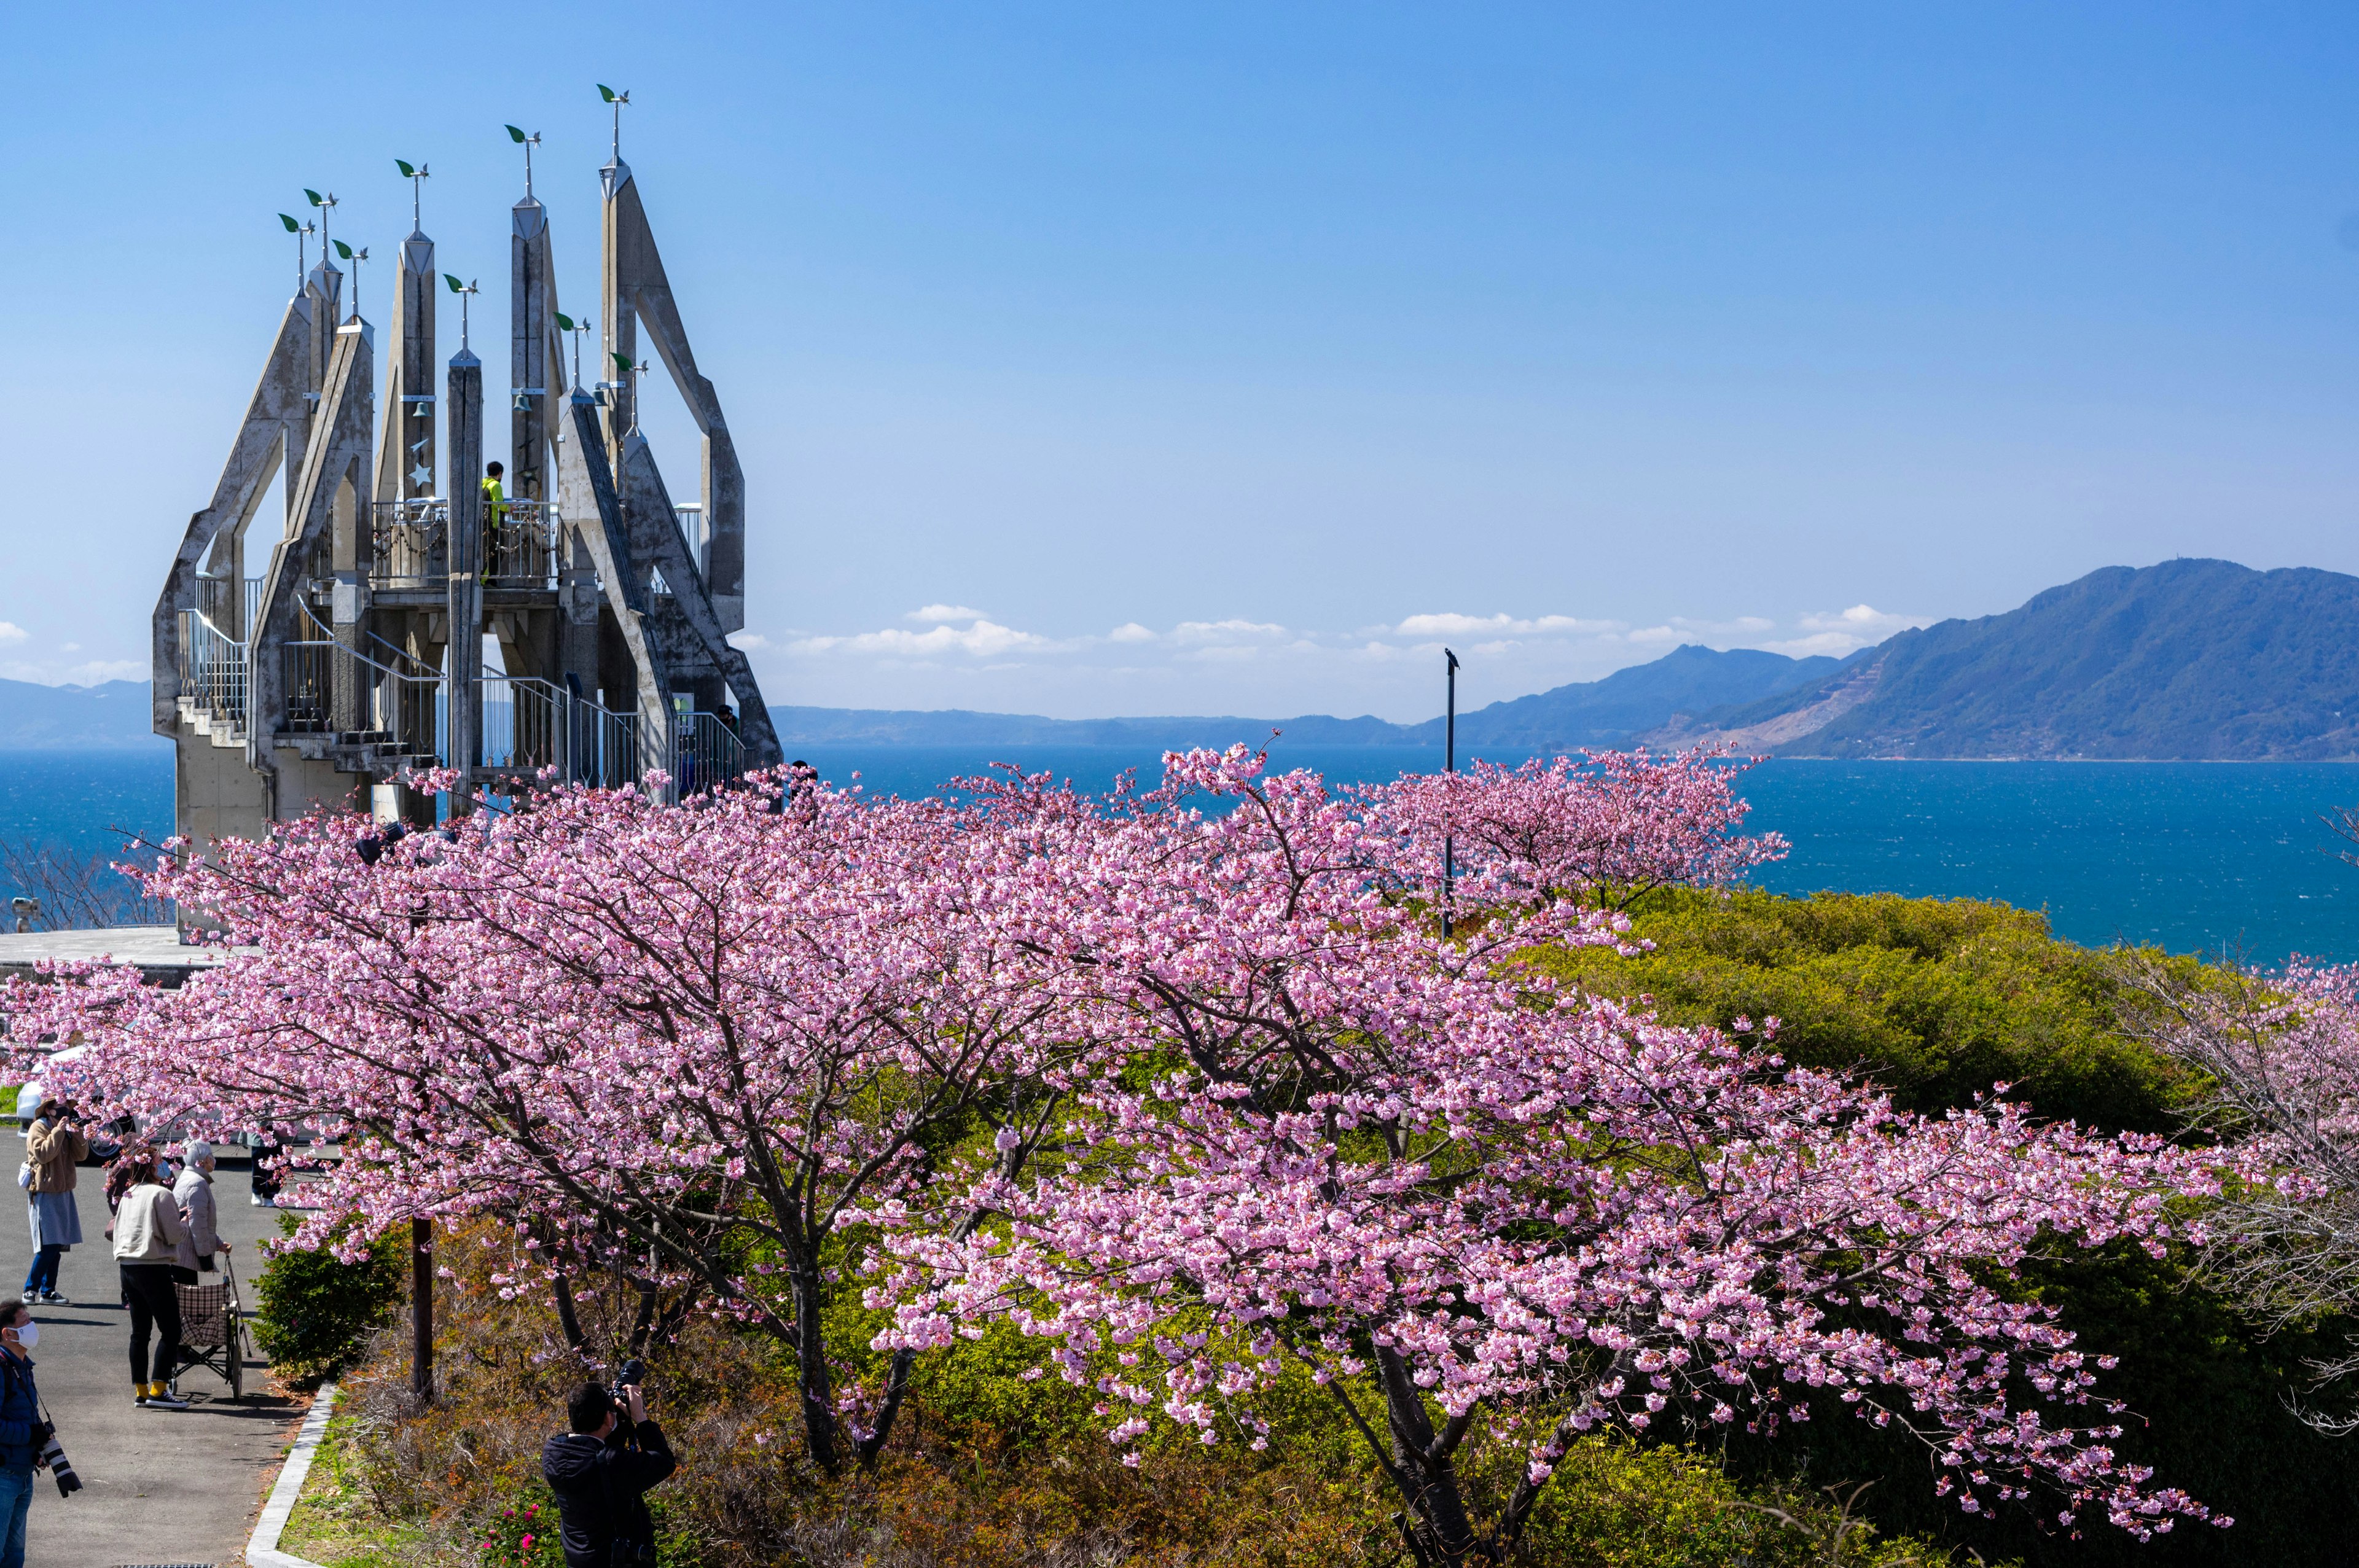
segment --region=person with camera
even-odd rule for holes
[[[50,1434],[42,1417],[28,1350],[38,1336],[29,1306],[20,1302],[0,1302],[0,1568],[25,1568],[27,1520],[36,1464]]]
[[[57,1291],[59,1265],[63,1252],[83,1240],[76,1198],[77,1162],[89,1156],[92,1150],[76,1107],[70,1101],[42,1101],[34,1088],[35,1104],[20,1112],[27,1116],[27,1151],[19,1177],[27,1194],[34,1255],[20,1294],[23,1303],[65,1304],[67,1298]]]
[[[626,1365],[615,1389],[586,1382],[568,1399],[569,1433],[549,1439],[543,1450],[543,1473],[559,1503],[562,1556],[568,1568],[640,1568],[656,1563],[652,1520],[642,1494],[672,1474],[679,1465],[656,1422],[647,1419],[638,1379],[644,1371],[636,1361]]]

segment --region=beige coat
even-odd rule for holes
[[[45,1117],[36,1120],[27,1135],[26,1161],[35,1167],[36,1176],[31,1191],[38,1195],[73,1192],[77,1182],[76,1162],[89,1156],[89,1142],[75,1124],[57,1119]]]
[[[187,1234],[173,1191],[149,1181],[134,1186],[125,1195],[115,1217],[114,1255],[120,1263],[175,1263],[179,1245]]]

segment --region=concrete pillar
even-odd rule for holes
[[[550,362],[550,314],[555,306],[546,210],[529,195],[512,209],[511,272],[511,441],[507,492],[512,498],[547,501],[554,492],[549,448],[552,390],[561,377]]]
[[[448,541],[449,576],[446,702],[446,764],[462,772],[462,783],[450,796],[453,814],[466,812],[473,771],[481,762],[481,693],[483,602],[481,581],[484,519],[481,483],[483,440],[482,366],[477,357],[464,348],[450,361],[445,404],[451,449]]]

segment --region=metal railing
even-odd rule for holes
[[[555,588],[561,565],[562,524],[555,503],[522,498],[504,503],[502,516],[486,518],[483,561],[485,585],[496,588]]]
[[[245,578],[241,585],[237,579],[200,574],[195,579],[197,611],[222,634],[250,641],[260,604],[263,579]]]
[[[449,503],[438,497],[372,503],[372,555],[369,576],[371,587],[385,589],[432,589],[447,586],[449,572],[447,545]]]
[[[245,644],[224,634],[201,610],[190,610],[179,612],[179,695],[214,723],[227,724],[242,734],[247,730],[249,687]]]
[[[284,643],[284,729],[289,732],[330,734],[346,742],[384,745],[407,757],[440,759],[443,754],[441,683],[439,676],[405,675],[338,642],[314,640]]]
[[[675,799],[708,791],[742,777],[745,770],[743,741],[720,716],[701,710],[681,716],[676,725],[673,788]]]
[[[642,773],[636,716],[613,711],[543,679],[507,676],[486,669],[479,683],[483,766],[523,775],[554,768],[558,780],[610,789],[636,784]]]

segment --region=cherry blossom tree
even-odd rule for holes
[[[1434,1562],[1506,1561],[1555,1465],[1580,1432],[1674,1422],[1772,1429],[1806,1419],[1820,1392],[1923,1441],[1967,1509],[2049,1494],[2068,1522],[2091,1507],[2141,1537],[2207,1510],[2113,1453],[2118,1410],[2095,1391],[2100,1367],[2043,1308],[2007,1300],[1997,1286],[2032,1252],[2171,1237],[2170,1198],[2215,1190],[2201,1162],[2150,1138],[2098,1139],[1995,1102],[1934,1119],[1903,1115],[1862,1086],[1783,1065],[1766,1043],[1683,1028],[1562,988],[1517,958],[1537,944],[1623,941],[1620,919],[1551,903],[1452,941],[1386,890],[1402,871],[1386,794],[1332,796],[1309,774],[1260,779],[1255,757],[1171,758],[1167,789],[1108,833],[1095,865],[1071,869],[1052,954],[1089,978],[1093,1034],[1120,1050],[1074,1083],[1067,1148],[1011,1177],[987,1173],[959,1201],[1007,1217],[957,1239],[918,1205],[895,1199],[871,1210],[897,1236],[868,1299],[896,1314],[883,1343],[922,1349],[998,1316],[1047,1341],[1059,1373],[1096,1394],[1115,1442],[1133,1446],[1160,1417],[1212,1442],[1264,1440],[1256,1398],[1291,1366],[1325,1389],[1401,1493],[1419,1556]],[[1477,1422],[1518,1428],[1529,1448],[1524,1484],[1487,1519],[1474,1517],[1453,1461]],[[1473,781],[1527,794],[1547,773]],[[1188,790],[1221,796],[1225,813],[1190,809]]]
[[[2136,1033],[2201,1074],[2190,1118],[2201,1130],[2233,1146],[2250,1178],[2233,1184],[2219,1206],[2201,1262],[2204,1275],[2272,1330],[2351,1314],[2359,1302],[2359,967],[2294,963],[2278,974],[2250,973],[2215,967],[2200,971],[2133,957],[2125,973],[2147,1006],[2131,1014]],[[2359,1343],[2343,1354],[2310,1363],[2315,1390],[2326,1402],[2299,1411],[2313,1427],[2340,1435],[2359,1430],[2359,1404],[2350,1387],[2359,1373]]]
[[[1004,790],[983,807],[881,801],[805,787],[784,812],[779,788],[766,784],[673,809],[630,792],[555,791],[510,816],[484,812],[388,845],[364,818],[320,815],[279,827],[268,841],[223,843],[211,863],[159,870],[151,888],[219,921],[224,940],[254,949],[173,991],[140,985],[136,970],[98,968],[8,997],[16,1036],[82,1034],[91,1047],[64,1075],[112,1107],[156,1119],[238,1128],[303,1122],[343,1138],[299,1243],[420,1217],[494,1214],[519,1227],[516,1290],[553,1280],[563,1310],[575,1275],[613,1267],[652,1302],[659,1286],[726,1310],[794,1350],[810,1452],[824,1465],[839,1462],[842,1408],[821,1325],[832,1241],[855,1204],[904,1195],[930,1181],[936,1149],[976,1128],[999,1134],[998,1169],[1014,1170],[1049,1113],[1038,1084],[1058,1049],[1018,944],[1025,858],[1056,840],[1053,797]],[[906,1361],[883,1406],[850,1435],[873,1455],[897,1404]]]

